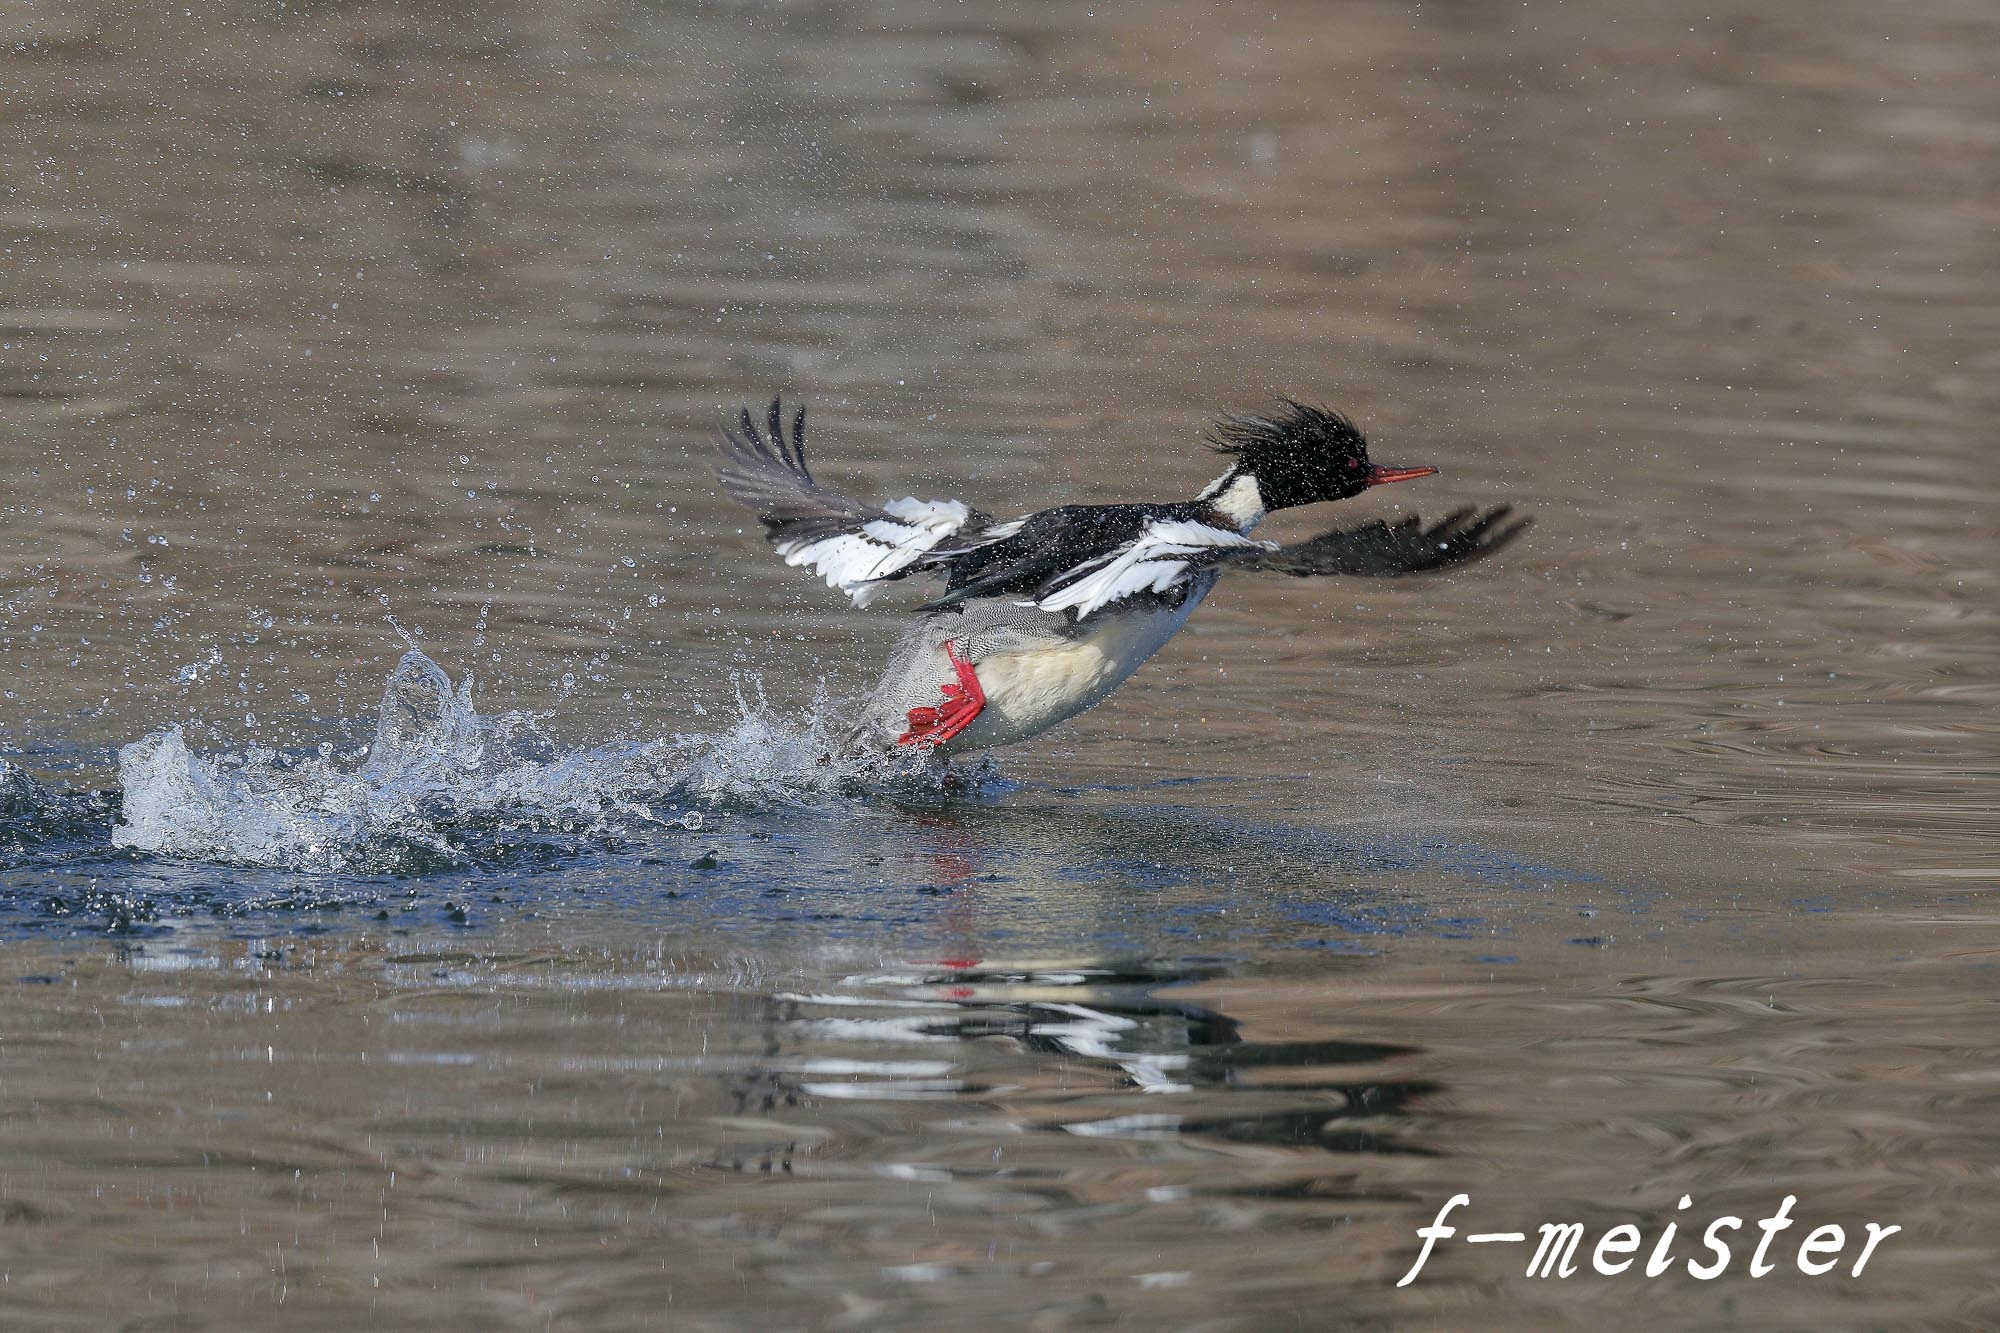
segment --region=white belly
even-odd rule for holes
[[[1083,637],[985,656],[974,665],[987,701],[984,709],[966,730],[938,748],[944,755],[1018,742],[1046,730],[1100,702],[1166,643],[1186,620],[1208,589],[1198,586],[1178,608],[1139,615],[1110,615],[1101,628]]]

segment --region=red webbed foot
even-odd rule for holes
[[[946,683],[939,686],[945,702],[939,706],[912,708],[908,712],[909,729],[896,741],[900,745],[919,745],[936,746],[964,731],[984,708],[986,697],[970,660],[960,656],[955,640],[945,640],[942,644],[957,677],[957,683]]]

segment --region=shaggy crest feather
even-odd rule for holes
[[[1336,410],[1308,405],[1288,397],[1279,398],[1287,411],[1270,417],[1230,412],[1222,415],[1207,438],[1211,448],[1222,454],[1239,458],[1254,468],[1257,457],[1323,450],[1366,452],[1366,437],[1352,420]]]

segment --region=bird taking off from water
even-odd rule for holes
[[[1228,469],[1193,499],[1176,502],[1063,505],[1003,521],[955,500],[900,499],[875,507],[821,487],[806,469],[803,407],[787,423],[780,400],[771,402],[762,431],[748,408],[726,435],[719,477],[730,496],[756,513],[776,551],[789,564],[808,568],[863,607],[891,582],[921,576],[943,579],[943,591],[916,610],[855,730],[856,742],[943,756],[1018,742],[1040,733],[1100,702],[1173,636],[1226,569],[1295,575],[1391,576],[1449,568],[1497,552],[1529,525],[1505,507],[1459,510],[1428,526],[1413,516],[1392,524],[1377,519],[1287,546],[1252,539],[1249,532],[1274,510],[1351,497],[1371,487],[1433,475],[1437,468],[1375,465],[1359,428],[1336,412],[1285,399],[1275,416],[1225,415],[1210,438]]]

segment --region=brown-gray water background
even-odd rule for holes
[[[2000,1320],[1996,1007],[1996,434],[2000,426],[2000,11],[1988,3],[1202,4],[114,3],[17,0],[0,10],[0,686],[0,1320],[13,1327],[477,1324],[520,1327],[1569,1326],[1985,1328]],[[1216,470],[1198,443],[1212,412],[1293,393],[1355,412],[1385,459],[1444,468],[1351,516],[1511,500],[1539,524],[1496,560],[1428,581],[1226,582],[1178,639],[1107,705],[1003,760],[969,795],[928,800],[817,781],[807,733],[881,658],[897,609],[857,612],[773,558],[711,480],[716,422],[779,389],[810,403],[821,478],[866,497],[959,496],[993,509],[1189,494]],[[1417,1227],[1462,1190],[1461,1230],[1636,1222],[1763,1216],[1794,1193],[1802,1225],[1900,1223],[1866,1272],[1722,1277],[1524,1279],[1517,1248],[1446,1243],[1405,1289]],[[408,635],[490,714],[536,711],[505,771],[363,768],[361,749]],[[311,770],[372,811],[360,824],[256,823]],[[152,743],[121,795],[117,746]],[[1315,532],[1323,510],[1282,516],[1269,536]],[[153,841],[111,840],[142,805]]]

